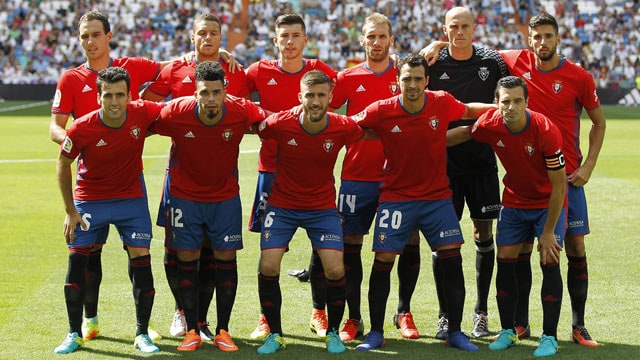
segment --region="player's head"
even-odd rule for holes
[[[299,99],[303,107],[303,116],[312,122],[317,122],[324,119],[331,99],[331,80],[328,75],[321,71],[317,70],[312,70],[303,75],[300,82],[300,88]]]
[[[108,120],[117,121],[126,116],[126,104],[130,102],[130,80],[129,73],[124,69],[120,67],[109,67],[99,71],[96,83],[98,91],[98,102],[101,106],[103,120]]]
[[[526,83],[522,78],[515,76],[507,76],[500,79],[497,84],[495,94],[496,100],[501,114],[505,122],[509,124],[517,123],[525,119],[528,102],[528,91]]]
[[[443,27],[443,31],[447,37],[451,47],[460,48],[470,48],[472,45],[473,36],[476,29],[475,19],[473,13],[468,8],[462,7],[453,7],[446,13]]]
[[[198,113],[201,118],[210,120],[214,120],[221,113],[226,94],[225,87],[225,71],[218,62],[210,61],[206,61],[198,64],[195,70],[196,86],[195,95],[198,105]]]
[[[221,20],[215,15],[209,13],[205,13],[195,17],[193,25],[193,32],[191,36],[191,41],[195,46],[196,55],[202,55],[206,57],[216,57],[222,42],[222,32],[221,34],[222,25]]]
[[[539,60],[546,61],[550,60],[557,56],[557,48],[560,42],[560,39],[558,35],[559,28],[556,19],[550,14],[542,12],[532,17],[529,22],[528,44],[531,49]]]
[[[109,56],[109,44],[112,38],[112,35],[109,21],[107,16],[97,11],[89,11],[82,16],[78,23],[79,39],[87,57],[90,60],[97,59]]]
[[[297,14],[283,14],[276,19],[275,26],[275,36],[273,40],[279,51],[279,55],[281,59],[293,60],[294,59],[302,59],[304,49],[307,43],[308,39],[306,35],[306,27],[303,18]]]
[[[385,15],[378,13],[374,13],[365,19],[362,28],[362,34],[360,37],[360,44],[364,47],[367,61],[389,61],[389,49],[393,46],[394,38],[392,35],[392,26],[390,21]]]
[[[398,61],[398,81],[400,85],[403,101],[417,101],[421,98],[428,84],[429,78],[429,67],[424,57],[414,54],[409,54]]]

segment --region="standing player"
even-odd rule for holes
[[[277,18],[275,24],[275,36],[273,40],[279,51],[279,58],[275,60],[261,60],[250,65],[247,70],[247,75],[250,91],[259,93],[260,105],[263,109],[274,112],[290,109],[299,104],[300,79],[308,72],[312,70],[320,70],[327,74],[331,79],[335,79],[337,72],[319,60],[303,58],[303,52],[308,40],[305,23],[301,16],[296,14],[284,14]],[[276,141],[264,138],[260,149],[258,169],[259,173],[249,227],[249,231],[260,232],[264,218],[265,210],[274,176],[278,147]],[[325,336],[327,329],[327,319],[324,310],[312,318],[312,329],[320,336]],[[264,339],[271,331],[262,313],[258,325],[251,335],[252,339]],[[322,293],[323,281],[322,276],[311,276],[312,292]]]
[[[498,267],[496,282],[497,299],[502,328],[496,340],[488,346],[493,350],[504,350],[518,342],[518,336],[513,326],[518,294],[518,281],[516,275],[516,262],[523,247],[531,247],[534,236],[538,238],[538,248],[543,277],[541,295],[543,314],[543,331],[538,348],[532,353],[536,357],[547,357],[557,353],[557,327],[561,308],[563,288],[559,262],[565,228],[566,196],[566,179],[560,131],[546,116],[533,111],[527,111],[528,97],[526,82],[518,77],[510,76],[499,80],[496,90],[496,97],[499,109],[488,112],[480,117],[471,129],[459,128],[450,131],[447,137],[449,144],[470,138],[491,144],[505,169],[503,203],[497,227]]]
[[[592,347],[598,346],[597,342],[592,339],[584,324],[584,317],[588,288],[588,270],[584,240],[584,236],[589,233],[588,215],[584,187],[589,180],[594,169],[603,144],[606,127],[606,121],[600,105],[592,76],[584,69],[557,53],[557,47],[560,41],[556,18],[546,13],[540,13],[530,19],[528,40],[531,50],[512,50],[500,52],[508,67],[511,74],[524,78],[527,84],[530,95],[529,108],[545,115],[559,128],[563,138],[563,152],[566,159],[566,168],[568,184],[568,225],[564,244],[568,261],[567,284],[572,306],[572,340],[580,345]],[[531,270],[529,258],[522,255],[518,260],[517,273],[520,291],[516,317],[516,327],[519,337],[528,337],[530,333],[528,318],[528,302],[531,285]],[[586,159],[580,149],[580,117],[584,107],[592,123],[588,139],[589,144]],[[434,49],[446,44],[440,43],[431,45],[420,52],[433,62]]]
[[[262,138],[275,140],[279,150],[277,156],[277,169],[269,201],[265,211],[265,217],[261,235],[261,253],[258,283],[261,306],[271,330],[263,345],[258,348],[258,354],[271,354],[285,347],[281,323],[282,296],[279,281],[281,261],[297,228],[304,228],[320,258],[325,272],[328,329],[326,340],[327,352],[334,353],[346,352],[346,348],[340,339],[338,332],[345,305],[345,273],[343,259],[343,244],[340,220],[337,210],[333,173],[338,153],[342,147],[360,140],[365,133],[351,119],[327,111],[331,96],[331,80],[324,72],[315,70],[307,73],[301,79],[299,99],[304,110],[299,115],[286,111],[273,114],[259,125],[259,134]]]
[[[446,174],[446,134],[448,123],[461,118],[475,118],[494,105],[475,103],[465,105],[446,92],[438,91],[425,91],[429,81],[428,67],[425,59],[417,55],[408,55],[398,63],[401,95],[373,103],[357,116],[360,127],[375,131],[379,136],[385,151],[387,161],[385,181],[381,187],[380,204],[377,211],[373,247],[375,255],[369,282],[369,302],[371,329],[361,344],[355,348],[360,351],[368,351],[384,346],[384,318],[390,283],[390,274],[397,254],[401,252],[415,227],[420,229],[433,251],[437,251],[440,259],[438,265],[443,275],[444,291],[449,312],[449,328],[447,345],[467,351],[479,350],[460,329],[464,304],[465,292],[460,246],[464,242],[451,200],[451,192]]]
[[[345,247],[344,257],[347,285],[346,297],[349,308],[349,315],[339,335],[343,341],[350,341],[363,334],[364,328],[361,316],[361,286],[363,275],[361,253],[364,235],[369,232],[378,204],[379,189],[384,179],[384,170],[385,156],[380,141],[361,141],[348,146],[342,167],[341,182],[338,200],[338,208],[342,219]],[[397,69],[390,58],[389,49],[393,47],[392,24],[386,16],[377,13],[365,18],[360,42],[366,52],[366,62],[339,72],[330,108],[336,109],[347,103],[346,115],[355,115],[375,101],[388,98],[399,94],[400,90],[397,80]],[[410,302],[418,278],[420,266],[419,236],[416,230],[400,255],[398,268],[399,286],[399,302],[394,324],[401,329],[402,336],[406,338],[418,338],[419,334],[410,311]]]
[[[473,233],[476,251],[476,276],[477,298],[471,335],[475,337],[488,336],[488,299],[495,259],[493,236],[493,219],[497,218],[500,207],[500,192],[495,154],[489,145],[472,140],[447,149],[447,171],[452,191],[454,208],[460,221],[466,202],[473,224]],[[447,91],[463,102],[476,102],[493,103],[497,81],[508,74],[507,66],[497,52],[487,48],[474,46],[472,42],[476,27],[472,11],[462,7],[455,7],[446,12],[443,30],[449,41],[449,46],[442,49],[435,64],[431,65],[429,89]],[[432,256],[433,270],[440,309],[436,338],[446,341],[447,331],[447,310],[444,298],[442,276],[437,270],[439,260],[435,251]],[[472,124],[476,119],[454,121],[449,124],[450,128]]]
[[[200,287],[207,286],[212,297],[215,287],[218,324],[213,342],[220,350],[229,352],[238,350],[228,332],[228,325],[236,295],[238,279],[236,251],[242,248],[242,216],[237,177],[237,165],[240,141],[249,126],[266,118],[266,113],[248,100],[230,96],[225,98],[225,72],[217,62],[204,61],[196,66],[195,73],[196,92],[194,98],[186,97],[173,100],[163,110],[150,131],[173,138],[167,180],[167,209],[158,216],[166,216],[168,237],[166,247],[176,252],[178,293],[181,299],[188,330],[178,350],[183,351],[194,351],[201,346],[199,315]],[[215,277],[211,283],[199,281],[200,254],[204,237],[210,239],[215,265]]]
[[[157,79],[145,89],[141,96],[144,99],[160,101],[170,96],[174,99],[183,96],[192,96],[196,90],[194,74],[197,65],[206,61],[218,62],[224,70],[226,94],[244,98],[249,94],[246,78],[244,71],[238,71],[230,72],[230,64],[220,60],[219,52],[222,40],[221,25],[220,19],[213,14],[205,13],[194,18],[191,40],[195,47],[195,52],[187,57],[173,61],[161,71]],[[199,334],[206,341],[214,341],[214,336],[208,328],[207,317],[208,309],[213,297],[215,285],[215,271],[216,267],[212,250],[208,239],[205,239],[200,255],[199,279],[200,283],[200,293],[198,317]],[[177,266],[176,252],[165,243],[165,251],[164,267],[168,283],[176,304],[173,320],[169,331],[172,336],[184,336],[186,332],[186,322],[180,297],[178,293]],[[160,205],[159,214],[156,223],[160,226],[166,226],[165,205],[167,198],[167,190],[169,185],[165,177],[165,189]],[[165,242],[169,240],[169,233],[165,231]]]
[[[163,105],[142,100],[131,103],[129,75],[126,70],[116,67],[110,67],[99,71],[97,82],[98,94],[97,99],[101,109],[82,117],[72,124],[62,144],[57,165],[57,176],[65,207],[64,233],[69,249],[69,263],[64,290],[70,330],[63,343],[53,351],[58,354],[71,353],[83,345],[82,315],[87,286],[85,273],[90,259],[90,250],[111,223],[115,225],[128,252],[136,311],[137,324],[135,346],[146,354],[160,351],[148,336],[148,325],[155,294],[149,249],[152,233],[151,222],[142,174],[142,155],[147,129],[159,114]],[[72,189],[71,163],[78,157],[78,171],[75,190]]]
[[[95,87],[99,71],[110,66],[122,67],[131,74],[130,87],[134,91],[130,94],[133,100],[138,99],[138,89],[146,82],[154,80],[157,76],[163,64],[141,58],[114,58],[110,57],[109,45],[112,38],[110,23],[106,15],[96,11],[89,11],[81,17],[78,24],[79,38],[87,59],[86,63],[63,73],[57,85],[51,112],[50,136],[53,141],[59,144],[64,140],[66,133],[65,127],[71,114],[76,119],[101,107],[97,101],[99,89]],[[103,245],[107,240],[109,228],[104,226],[103,232],[95,233],[96,238],[90,250],[88,263],[86,267],[86,286],[84,302],[84,308],[83,333],[86,340],[91,340],[99,335],[99,326],[97,312],[100,285],[102,276],[101,254]],[[150,331],[152,338],[156,339],[161,337],[156,331]]]

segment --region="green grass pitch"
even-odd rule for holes
[[[48,137],[49,104],[30,107],[28,103],[0,103],[0,309],[0,359],[46,359],[54,357],[53,348],[62,341],[68,330],[63,293],[63,285],[67,264],[67,251],[62,234],[63,208],[55,176],[55,160],[59,149]],[[560,349],[556,359],[640,359],[640,310],[638,306],[640,263],[638,257],[640,246],[636,233],[640,200],[640,117],[636,108],[605,107],[608,120],[605,142],[597,167],[586,189],[589,202],[592,234],[587,237],[587,249],[591,278],[586,320],[592,336],[602,344],[599,348],[587,349],[570,342],[571,314],[568,293],[564,291],[563,308],[558,331]],[[422,271],[412,304],[412,311],[421,334],[419,340],[403,340],[391,322],[397,302],[397,285],[395,272],[385,320],[387,345],[379,351],[361,353],[354,350],[355,344],[348,344],[348,352],[334,357],[353,359],[423,359],[530,359],[541,331],[542,319],[539,295],[541,271],[533,260],[534,283],[532,291],[530,316],[533,338],[504,352],[493,352],[487,349],[488,339],[472,340],[481,347],[478,353],[466,353],[448,348],[433,338],[437,316],[437,303],[431,270],[430,251],[422,241]],[[102,336],[64,359],[138,358],[140,353],[133,347],[135,318],[130,285],[127,275],[127,259],[113,228],[103,254],[103,277],[99,309]],[[239,285],[230,331],[241,350],[236,353],[222,353],[208,343],[194,353],[180,354],[175,350],[180,340],[169,336],[158,342],[161,352],[152,357],[162,359],[179,358],[194,359],[217,358],[240,359],[259,358],[255,349],[261,344],[249,338],[259,315],[256,274],[259,252],[258,235],[244,231],[244,249],[238,253]],[[322,341],[308,330],[311,307],[310,287],[286,275],[286,270],[303,268],[308,265],[310,248],[304,232],[298,231],[282,264],[283,322],[288,348],[270,357],[277,359],[329,359]],[[156,299],[151,321],[152,327],[167,335],[173,312],[173,302],[164,276],[162,230],[155,226],[151,251],[156,290]],[[168,139],[153,135],[147,142],[144,163],[152,219],[156,214],[169,145]],[[239,169],[245,225],[252,202],[256,176],[258,141],[255,135],[247,135],[242,144]],[[463,330],[470,333],[475,299],[474,251],[471,239],[471,222],[465,218],[461,224],[468,243],[462,247],[467,291]],[[372,257],[369,235],[365,240],[363,255],[364,267],[363,314],[368,331],[366,290]],[[499,330],[499,321],[493,285],[489,301],[490,330]],[[582,122],[584,151],[588,137],[589,120]],[[208,316],[213,325],[215,321],[215,299]],[[562,261],[563,278],[566,273],[566,261]],[[15,105],[28,105],[21,109]]]

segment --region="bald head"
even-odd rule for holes
[[[462,7],[454,7],[447,11],[447,12],[445,16],[445,25],[449,23],[452,19],[464,19],[472,23],[472,24],[475,23],[473,13],[468,8]]]
[[[447,36],[449,43],[449,52],[456,60],[465,60],[471,57],[472,53],[473,53],[472,42],[476,27],[475,24],[475,17],[469,9],[462,7],[454,7],[447,12],[445,16],[445,23],[443,26],[443,31]]]

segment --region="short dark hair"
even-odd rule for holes
[[[98,94],[102,94],[102,88],[104,84],[113,84],[120,81],[125,81],[128,92],[130,88],[130,77],[128,71],[120,67],[108,67],[99,71],[98,76],[96,82],[98,90]]]
[[[224,85],[225,81],[225,71],[219,63],[215,61],[207,61],[197,64],[195,71],[195,75],[196,81],[221,81]]]
[[[288,13],[290,14],[285,14],[281,15],[276,19],[275,24],[275,29],[277,30],[280,26],[285,25],[291,25],[300,24],[302,27],[303,32],[306,34],[306,26],[304,20],[300,15],[292,13]]]
[[[530,18],[528,25],[529,29],[532,29],[538,26],[545,25],[551,25],[554,29],[557,35],[559,31],[559,27],[556,18],[546,12],[542,12]]]
[[[219,26],[221,30],[222,28],[222,23],[220,19],[215,15],[210,13],[203,13],[194,18],[194,27],[195,29],[195,24],[196,22],[201,20],[206,21],[211,21],[216,22]]]
[[[496,99],[500,98],[499,97],[499,92],[500,88],[509,89],[518,87],[522,87],[523,89],[524,98],[527,99],[528,97],[528,89],[525,81],[521,77],[513,76],[507,76],[498,80],[495,92]]]
[[[423,66],[425,73],[425,78],[429,76],[429,67],[426,59],[422,56],[414,54],[409,54],[399,60],[397,65],[398,75],[400,75],[400,70],[405,64],[412,68]]]
[[[307,86],[322,84],[329,84],[331,87],[331,80],[327,74],[322,71],[318,70],[313,70],[304,74],[299,84]]]
[[[80,24],[94,20],[99,20],[103,25],[103,29],[105,34],[111,32],[110,24],[108,16],[98,11],[90,11],[81,16],[78,23],[78,29],[80,26]]]

